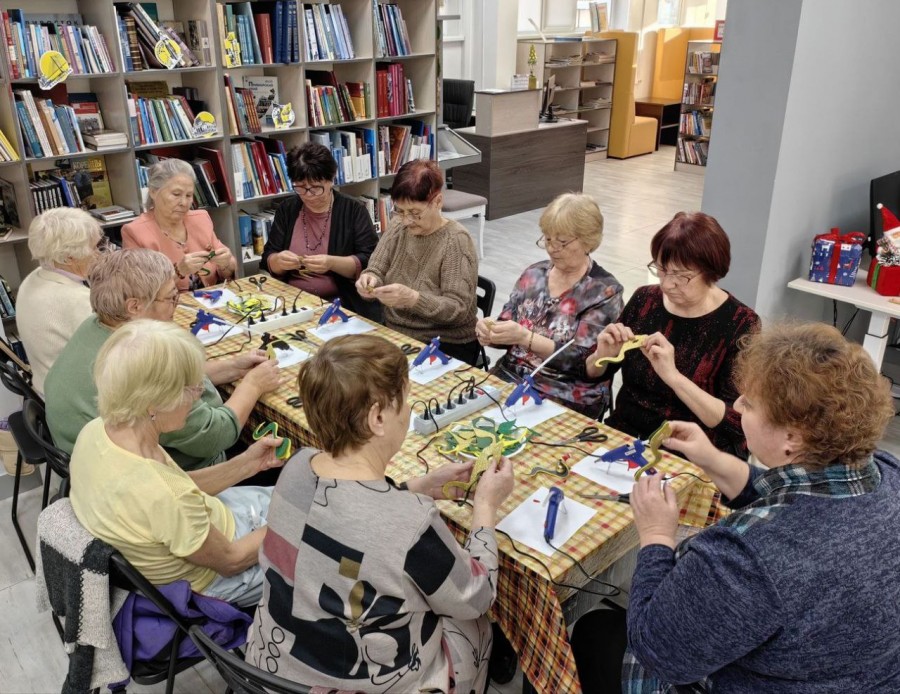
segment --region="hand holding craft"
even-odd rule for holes
[[[514,321],[495,321],[489,330],[489,343],[497,345],[516,345],[525,346],[529,343],[531,335],[531,331],[523,325]]]
[[[668,384],[681,375],[677,368],[675,361],[675,348],[662,333],[656,332],[646,338],[641,348],[644,354],[659,377]]]
[[[396,308],[411,308],[418,302],[419,296],[418,292],[403,284],[395,283],[379,287],[375,287],[371,293],[377,299],[385,306]]]
[[[303,257],[303,265],[305,269],[313,273],[322,274],[329,272],[332,268],[333,263],[332,256],[326,255],[311,255]]]
[[[622,342],[617,342],[613,343],[613,349],[618,348],[614,352],[609,346],[609,342],[605,342],[603,351],[607,353],[612,352],[606,356],[602,356],[593,363],[596,368],[603,368],[609,364],[618,363],[622,361],[628,351],[642,347],[647,337],[646,335],[636,335]],[[604,338],[605,330],[598,338],[598,349],[595,355],[600,354],[601,342]],[[630,333],[630,329],[625,328]]]
[[[675,491],[663,480],[661,475],[645,476],[636,482],[630,495],[630,501],[641,547],[653,544],[661,544],[674,549],[679,513]]]

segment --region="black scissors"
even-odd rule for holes
[[[599,428],[596,426],[586,426],[579,434],[564,441],[567,443],[578,442],[601,443],[608,440],[608,436],[600,432]]]
[[[286,400],[287,404],[292,407],[297,409],[302,408],[302,399],[298,396],[292,396]]]
[[[311,340],[305,330],[301,329],[298,329],[293,331],[284,333],[291,340],[302,342],[307,344],[314,348],[318,349],[318,344]]]
[[[405,344],[400,345],[400,350],[404,355],[409,356],[416,354],[421,352],[421,347],[407,343],[403,343]]]

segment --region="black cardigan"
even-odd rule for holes
[[[361,203],[334,190],[334,200],[332,208],[329,240],[327,254],[338,256],[357,256],[364,271],[368,261],[379,240],[369,214]],[[303,205],[299,196],[295,195],[282,203],[278,208],[262,255],[261,266],[280,279],[284,278],[272,272],[268,265],[269,256],[290,248],[294,227]],[[368,318],[381,321],[380,303],[362,300],[355,287],[355,281],[329,271],[337,286],[342,305]]]

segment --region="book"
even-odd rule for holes
[[[73,183],[81,199],[80,207],[86,210],[113,206],[111,191],[104,157],[100,156],[92,156],[88,158],[64,160],[58,160],[60,176]]]
[[[106,206],[108,207],[97,208],[90,210],[90,214],[103,222],[127,221],[137,216],[135,212],[127,208],[118,205]]]
[[[69,102],[74,111],[78,124],[80,130],[83,135],[105,130],[105,126],[99,102],[95,93],[90,92],[88,93],[69,93]]]
[[[20,223],[14,187],[12,183],[0,178],[0,229],[10,229],[19,227]]]
[[[242,80],[243,87],[252,93],[254,110],[260,123],[272,124],[271,109],[273,103],[279,103],[278,78],[274,76],[261,76],[243,75]]]

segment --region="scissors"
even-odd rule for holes
[[[268,279],[264,276],[258,278],[254,277],[248,278],[248,281],[256,287],[258,292],[262,293],[262,287]]]
[[[588,426],[583,428],[581,432],[575,436],[565,440],[564,443],[584,442],[585,443],[601,443],[608,440],[608,436],[600,432],[599,428],[596,426]]]
[[[421,347],[413,345],[408,343],[405,343],[399,346],[400,350],[404,355],[409,356],[421,352]]]
[[[306,331],[302,329],[298,329],[294,331],[283,333],[291,340],[298,341],[307,344],[317,350],[319,345],[310,339]]]
[[[292,396],[285,401],[290,406],[297,409],[302,408],[303,404],[302,403],[302,399],[298,396]]]
[[[603,493],[586,493],[582,492],[578,495],[583,498],[607,501],[612,501],[630,504],[630,495],[627,493],[621,494],[611,493],[613,494]]]

